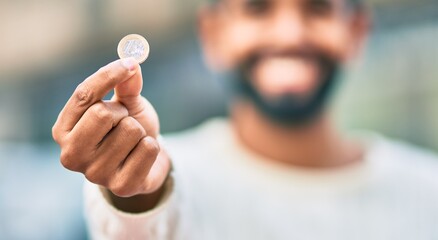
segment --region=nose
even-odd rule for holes
[[[306,37],[306,28],[304,19],[298,11],[291,10],[291,9],[284,8],[278,10],[271,19],[267,28],[267,32],[266,36],[271,44],[275,44],[278,48],[290,48],[290,47],[302,45]]]

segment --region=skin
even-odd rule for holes
[[[107,189],[114,205],[123,211],[132,212],[142,212],[153,208],[160,199],[164,183],[170,171],[170,160],[155,138],[159,135],[159,123],[157,114],[149,102],[141,96],[142,78],[140,66],[131,59],[117,60],[102,68],[79,85],[61,112],[53,128],[53,137],[61,148],[61,162],[67,169],[83,173],[88,180]],[[343,0],[225,0],[219,3],[202,8],[199,13],[198,29],[206,61],[212,70],[222,71],[234,68],[253,52],[262,50],[266,52],[261,62],[252,73],[252,81],[259,92],[268,97],[286,93],[308,96],[318,84],[318,70],[314,65],[296,56],[280,57],[278,53],[310,46],[325,52],[342,63],[346,63],[356,56],[368,31],[368,19],[365,13],[348,8]],[[360,145],[345,139],[332,123],[328,113],[324,112],[308,124],[299,126],[284,126],[276,124],[259,112],[252,103],[242,99],[233,103],[230,109],[230,120],[237,137],[245,147],[271,161],[309,168],[329,168],[346,166],[360,161],[363,151]],[[115,89],[115,95],[109,102],[101,100],[111,89]],[[275,81],[268,76],[280,76]]]
[[[140,66],[132,59],[117,60],[102,68],[79,85],[61,112],[52,130],[53,139],[61,146],[61,163],[69,170],[83,173],[89,181],[102,186],[109,190],[114,202],[130,212],[140,212],[153,207],[159,199],[162,185],[166,178],[170,168],[170,161],[164,150],[161,149],[156,139],[159,133],[159,122],[156,112],[148,101],[140,95],[142,87],[142,78]],[[103,97],[113,88],[116,92],[111,101],[102,101]],[[135,196],[131,201],[136,203],[141,202],[143,204],[124,204],[122,199]]]
[[[254,52],[262,50],[266,52],[264,61],[254,69],[251,79],[259,92],[267,97],[289,93],[305,97],[313,92],[318,83],[318,69],[297,56],[288,56],[286,61],[281,53],[303,49],[310,47],[324,52],[342,64],[346,64],[357,56],[368,33],[369,20],[363,9],[349,8],[344,0],[224,0],[215,7],[207,7],[201,10],[199,25],[201,42],[203,46],[206,61],[212,70],[221,71],[232,69]],[[303,126],[281,126],[271,121],[257,110],[251,102],[242,100],[231,105],[231,121],[236,134],[244,146],[272,161],[276,161],[291,165],[314,168],[339,167],[358,162],[361,158],[363,150],[360,145],[344,138],[331,121],[329,114],[326,110],[312,122]],[[291,74],[283,81],[274,81],[271,77],[277,72],[286,75],[284,69]]]

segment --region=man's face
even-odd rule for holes
[[[338,67],[355,55],[367,30],[366,19],[358,10],[350,6],[343,0],[223,0],[216,7],[204,12],[201,16],[200,27],[202,40],[207,60],[214,69],[225,71],[241,70],[241,78],[250,90],[256,94],[261,102],[268,107],[278,108],[282,111],[288,111],[288,103],[292,113],[296,110],[306,110],[319,95],[324,94],[328,85],[327,81],[332,81]]]

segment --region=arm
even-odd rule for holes
[[[106,189],[97,185],[91,183],[87,181],[84,188],[85,202],[85,213],[89,232],[91,239],[163,239],[170,240],[175,238],[172,236],[180,236],[181,232],[179,228],[179,217],[178,212],[181,207],[178,203],[177,196],[173,183],[173,177],[169,177],[163,188],[163,195],[155,207],[146,212],[136,213],[129,213],[122,211],[115,207],[105,195]]]

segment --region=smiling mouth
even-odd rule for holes
[[[236,94],[245,98],[253,103],[259,111],[278,123],[289,125],[303,124],[316,117],[322,110],[327,102],[338,77],[339,70],[340,70],[338,61],[329,54],[314,48],[306,48],[301,48],[276,50],[274,49],[261,49],[254,52],[244,60],[231,77]]]
[[[260,93],[266,97],[273,97],[285,95],[292,95],[305,97],[311,95],[317,87],[320,75],[320,70],[318,65],[314,58],[300,56],[280,55],[269,55],[267,56],[260,57],[253,67],[250,74],[254,85]]]

